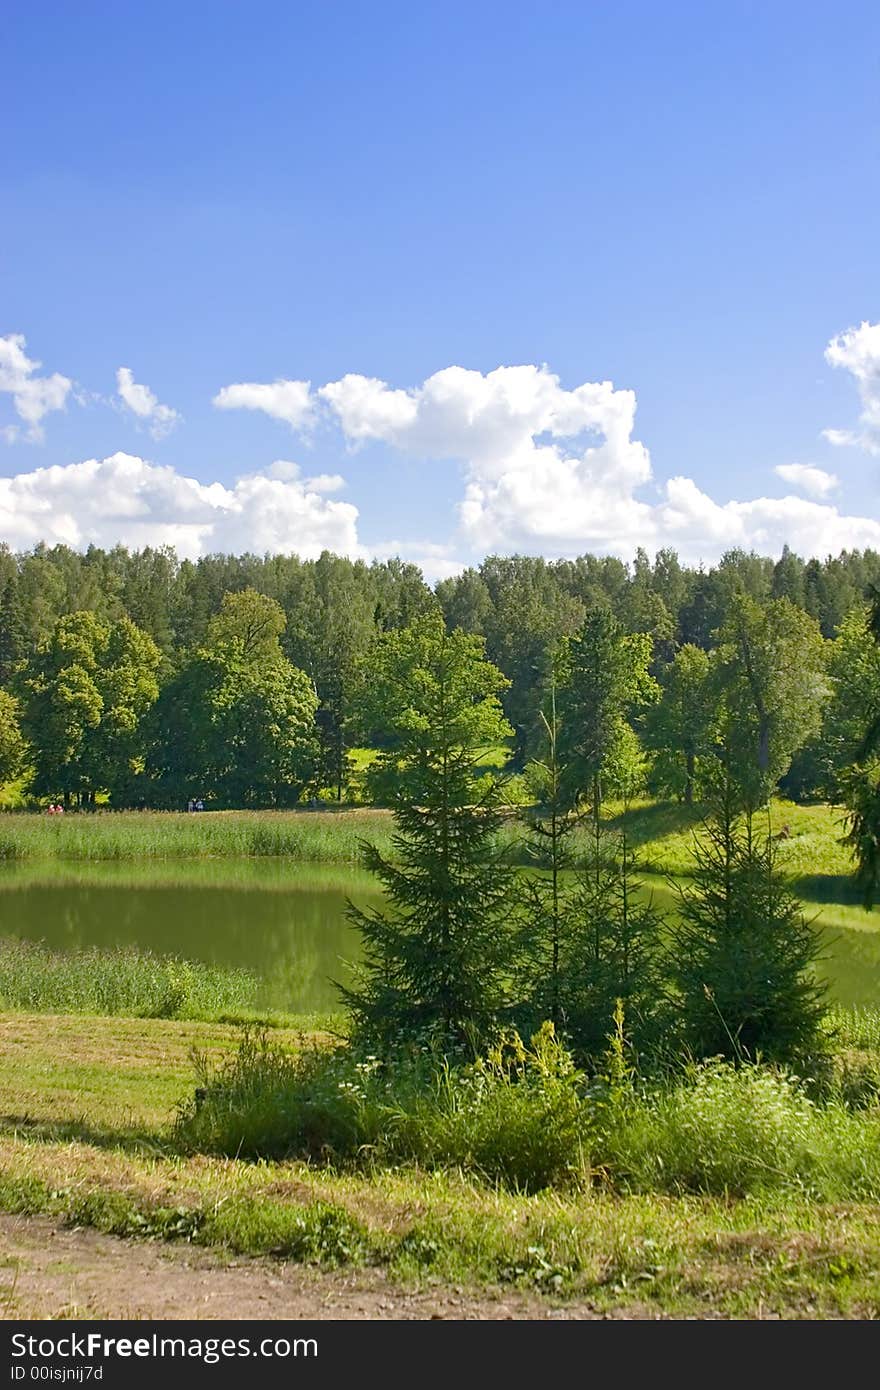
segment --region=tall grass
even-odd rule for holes
[[[226,812],[190,814],[161,812],[76,813],[61,817],[12,814],[0,818],[0,860],[54,859],[80,861],[113,861],[151,859],[279,857],[301,861],[357,863],[361,839],[368,838],[385,851],[391,847],[391,821],[387,813],[372,811],[339,812]]]
[[[62,817],[14,812],[0,815],[0,860],[54,859],[99,862],[199,858],[286,858],[290,860],[350,864],[359,863],[361,842],[368,839],[385,855],[393,855],[393,824],[390,812],[371,808],[349,808],[338,811],[232,811],[191,814],[171,812],[124,812],[70,813]],[[781,847],[781,865],[792,877],[819,876],[827,889],[852,874],[852,856],[841,842],[836,813],[828,806],[801,807],[778,801],[773,808],[773,827],[789,831]],[[692,837],[701,812],[669,802],[644,802],[627,811],[627,834],[636,854],[639,870],[685,876],[693,870]],[[499,846],[510,864],[532,863],[513,805],[509,819],[499,833]],[[572,837],[574,854],[587,845],[587,830]]]
[[[253,1005],[258,981],[246,971],[221,968],[132,949],[55,952],[40,943],[0,938],[0,1009],[50,1013],[75,1013],[153,1018],[213,1019],[242,1013]]]

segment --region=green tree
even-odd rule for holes
[[[23,672],[23,728],[32,750],[35,771],[34,788],[39,794],[77,795],[82,804],[92,804],[97,789],[126,794],[143,755],[142,723],[157,696],[161,654],[152,639],[124,617],[113,623],[102,622],[94,613],[83,611],[59,619],[50,638],[41,645]]]
[[[595,824],[600,821],[604,795],[628,776],[634,753],[628,718],[657,697],[658,687],[648,670],[652,654],[652,639],[646,634],[628,634],[608,610],[595,610],[588,615],[578,633],[567,642],[563,651],[560,702],[562,722],[561,756],[565,766],[565,788],[571,805],[583,798],[589,800]]]
[[[206,640],[164,690],[154,712],[150,761],[162,801],[179,804],[194,796],[207,797],[224,806],[281,805],[297,799],[314,768],[314,718],[318,700],[311,680],[283,656],[279,639],[285,627],[284,613],[274,600],[248,589],[224,596],[219,612],[207,623]]]
[[[820,954],[820,941],[779,869],[771,835],[758,836],[751,812],[738,819],[734,789],[727,783],[714,816],[695,842],[693,873],[687,885],[679,889],[679,910],[672,929],[671,974],[677,990],[683,1042],[695,1056],[797,1063],[819,1046],[824,992],[813,971]]]
[[[485,618],[486,646],[488,656],[504,673],[510,683],[503,698],[505,712],[515,731],[514,755],[517,765],[523,765],[534,733],[539,709],[557,647],[562,638],[575,632],[584,617],[583,605],[562,588],[553,571],[543,559],[523,556],[504,558],[492,556],[483,562],[480,573],[493,605]]]
[[[26,744],[21,730],[18,701],[8,692],[0,688],[0,785],[8,782],[18,776],[23,769],[26,752]]]
[[[543,757],[533,757],[528,766],[529,779],[538,799],[537,812],[527,820],[526,849],[536,873],[525,879],[527,902],[521,950],[526,1000],[531,1015],[524,1026],[532,1030],[548,1018],[561,1030],[566,1012],[565,984],[573,916],[572,886],[569,875],[573,865],[571,838],[579,819],[565,790],[565,767],[560,758],[561,725],[557,707],[557,681],[553,672],[545,705],[540,712],[540,727],[543,733]]]
[[[334,790],[338,802],[342,799],[350,774],[350,750],[358,731],[356,716],[363,660],[374,634],[375,582],[366,566],[325,553],[308,568],[308,601],[299,603],[294,620],[296,629],[288,635],[287,645],[293,658],[314,681],[320,701],[316,719],[319,744],[317,782]]]
[[[816,622],[785,598],[760,603],[741,592],[733,597],[719,633],[720,643],[714,668],[718,679],[722,741],[730,760],[730,772],[737,785],[742,806],[755,810],[766,801],[778,781],[787,772],[795,752],[820,729],[823,705],[829,693],[824,644]]]
[[[659,964],[662,920],[634,877],[634,857],[627,833],[627,799],[633,785],[621,773],[624,808],[619,830],[612,834],[594,818],[592,842],[586,856],[572,852],[572,833],[580,819],[565,793],[565,770],[559,755],[561,729],[552,685],[547,710],[542,712],[546,750],[544,759],[529,765],[542,799],[539,814],[529,822],[527,842],[537,874],[527,881],[524,930],[519,954],[525,989],[523,1026],[534,1028],[549,1017],[582,1060],[596,1060],[606,1049],[618,1001],[622,1002],[630,1043],[640,1047],[649,1043],[662,998]]]
[[[710,658],[706,652],[688,643],[679,649],[670,665],[665,668],[660,679],[661,697],[648,711],[645,720],[645,743],[656,754],[652,775],[652,785],[683,799],[688,806],[692,804],[703,766],[712,753],[717,715],[717,694],[710,679]]]
[[[351,921],[361,930],[365,956],[355,986],[341,991],[357,1036],[379,1046],[419,1035],[431,1035],[445,1047],[487,1034],[506,1002],[511,971],[511,880],[498,860],[494,839],[500,823],[500,790],[496,779],[480,770],[481,756],[510,733],[498,700],[507,683],[498,669],[484,658],[482,640],[459,630],[448,634],[439,610],[406,629],[390,631],[378,639],[371,660],[370,688],[375,720],[388,730],[390,745],[379,757],[379,773],[393,776],[394,860],[385,859],[373,846],[364,846],[364,862],[384,887],[388,907],[367,912],[350,906]]]

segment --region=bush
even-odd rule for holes
[[[861,1096],[856,1111],[830,1091],[822,1102],[810,1097],[799,1079],[770,1066],[710,1061],[650,1085],[633,1077],[627,1063],[621,1010],[605,1061],[605,1074],[591,1078],[579,1071],[547,1022],[527,1045],[510,1030],[473,1063],[456,1067],[416,1050],[385,1062],[357,1057],[346,1045],[287,1054],[260,1032],[246,1029],[238,1053],[213,1073],[202,1060],[196,1094],[179,1111],[176,1139],[186,1149],[255,1159],[292,1157],[359,1165],[415,1164],[427,1169],[453,1169],[523,1193],[599,1181],[616,1191],[741,1196],[787,1191],[820,1200],[876,1200],[880,1195],[880,1107]]]
[[[526,1048],[515,1030],[509,1030],[473,1066],[457,1071],[443,1065],[427,1095],[419,1096],[408,1112],[399,1114],[393,1142],[397,1153],[431,1167],[456,1167],[525,1192],[582,1180],[589,1171],[590,1110],[584,1099],[586,1076],[577,1070],[567,1049],[557,1040],[552,1023],[544,1023]]]
[[[177,1140],[184,1148],[257,1159],[297,1156],[341,1162],[416,1162],[428,1167],[455,1167],[516,1188],[532,1190],[581,1176],[586,1161],[588,1112],[582,1098],[585,1077],[575,1070],[570,1055],[556,1039],[551,1024],[545,1024],[527,1049],[512,1030],[474,1064],[457,1069],[414,1052],[383,1064],[372,1058],[359,1059],[347,1049],[309,1048],[297,1054],[286,1053],[262,1031],[246,1028],[236,1055],[213,1073],[205,1058],[197,1059],[197,1087],[192,1099],[181,1107],[176,1125]]]

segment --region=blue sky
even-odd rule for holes
[[[728,543],[818,551],[880,543],[880,170],[880,8],[874,3],[670,4],[228,4],[178,5],[20,5],[4,19],[0,339],[0,536],[21,547],[37,539],[175,541],[183,550],[329,547],[374,555],[395,548],[439,574],[492,550],[556,554],[674,544],[690,559],[712,558]],[[280,397],[240,392],[214,405],[224,387],[310,381],[300,408],[278,419]],[[606,380],[633,397],[576,391]],[[533,365],[532,374],[491,376],[497,369]]]

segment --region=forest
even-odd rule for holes
[[[0,784],[16,783],[23,794],[76,804],[181,808],[195,795],[213,807],[287,806],[318,795],[339,800],[376,795],[355,775],[365,760],[354,750],[382,747],[387,734],[369,710],[370,664],[383,634],[440,612],[447,628],[483,638],[485,656],[507,680],[500,701],[510,728],[511,768],[522,774],[534,749],[550,674],[564,642],[602,619],[605,633],[645,656],[642,689],[620,705],[654,791],[690,799],[698,795],[722,703],[759,723],[762,769],[791,796],[834,798],[877,707],[868,600],[880,578],[880,555],[867,550],[806,562],[786,550],[778,561],[733,550],[711,569],[684,567],[672,551],[638,555],[631,567],[610,556],[553,562],[522,556],[492,558],[430,589],[415,566],[396,560],[366,564],[325,553],[315,562],[290,556],[214,555],[180,563],[170,549],[72,551],[41,546],[20,555],[0,546]]]

